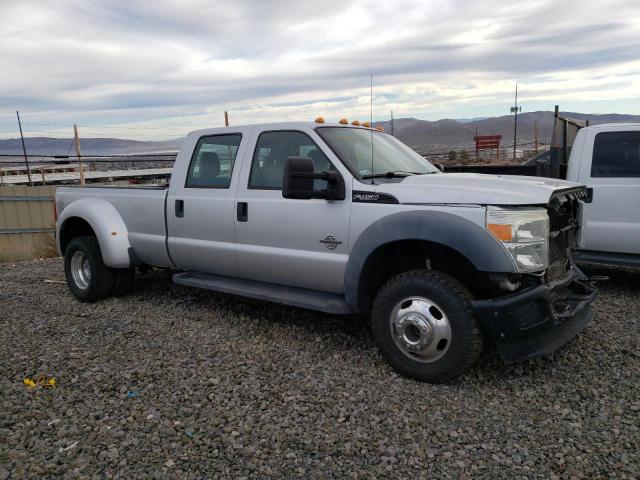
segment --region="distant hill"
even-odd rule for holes
[[[179,149],[183,139],[176,139],[164,141],[141,141],[113,138],[81,138],[80,142],[82,154],[87,156],[92,155],[124,154],[145,153],[175,150]],[[75,155],[75,148],[72,138],[28,137],[24,139],[28,155],[65,155],[70,154]],[[0,140],[0,154],[22,154],[22,146],[19,138]]]
[[[473,146],[473,140],[477,130],[478,135],[503,135],[502,142],[505,147],[513,143],[514,115],[505,116],[474,119],[444,119],[436,121],[428,121],[411,118],[402,118],[394,120],[394,135],[421,153],[436,152],[449,149],[469,147]],[[534,142],[534,122],[538,120],[538,142],[550,142],[553,125],[554,115],[552,111],[525,112],[518,115],[518,143]],[[595,124],[615,122],[640,122],[640,115],[606,114],[585,114],[570,112],[561,112],[562,116],[578,120],[589,120],[590,124]],[[389,121],[375,123],[389,132],[391,127]]]
[[[472,147],[474,134],[485,135],[503,135],[502,143],[506,147],[513,143],[513,115],[506,115],[498,117],[459,119],[445,119],[434,121],[429,121],[412,118],[399,118],[394,121],[394,135],[421,153],[437,152]],[[112,138],[81,138],[82,155],[130,154],[158,152],[179,149],[183,139],[176,139],[164,141],[140,141]],[[518,143],[522,144],[534,141],[534,122],[538,120],[538,142],[551,142],[551,133],[553,125],[553,111],[539,111],[523,113],[518,116]],[[75,153],[72,138],[27,137],[25,141],[28,155],[63,155]],[[578,120],[589,120],[590,124],[614,122],[640,122],[640,115],[604,114],[585,114],[569,112],[561,112],[563,116]],[[0,154],[20,155],[22,151],[20,139],[0,140]],[[374,123],[384,127],[385,131],[390,132],[390,121]]]

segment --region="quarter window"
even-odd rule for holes
[[[197,188],[229,188],[235,160],[242,136],[241,134],[226,134],[200,138],[196,146],[194,155],[192,158],[187,176],[186,187]]]
[[[634,178],[640,177],[640,132],[634,131],[625,131],[621,132],[605,132],[597,134],[595,138],[591,173],[591,177]]]
[[[258,139],[252,163],[249,184],[249,188],[281,190],[283,181],[283,173],[285,160],[289,157],[309,157],[314,161],[314,172],[325,172],[334,169],[331,163],[325,155],[307,134],[296,131],[274,131],[262,133]],[[327,189],[327,182],[323,180],[314,180],[314,189],[318,190]]]

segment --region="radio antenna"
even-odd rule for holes
[[[370,78],[370,119],[369,126],[370,130],[371,150],[371,184],[374,184],[374,157],[373,134],[373,123],[372,119],[373,103],[373,76],[371,73]]]

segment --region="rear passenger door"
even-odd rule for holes
[[[618,131],[604,131],[588,138],[585,143],[584,152],[593,152],[590,164],[588,160],[581,166],[579,181],[592,189],[592,202],[584,205],[582,240],[582,248],[588,250],[635,254],[640,253],[640,131],[630,129]]]
[[[314,170],[318,172],[337,170],[345,180],[349,178],[345,169],[330,152],[325,153],[319,145],[323,142],[312,129],[299,130],[280,130],[256,132],[253,152],[247,151],[237,191],[236,246],[239,274],[243,278],[335,293],[342,293],[348,250],[348,235],[351,194],[351,181],[346,181],[346,200],[302,199],[287,199],[282,196],[283,169],[286,158],[292,156],[302,156],[312,158],[314,162]],[[315,189],[320,190],[328,188],[325,180],[315,180]]]
[[[168,246],[173,262],[178,268],[207,273],[232,276],[237,276],[237,266],[235,257],[234,228],[235,197],[238,172],[247,138],[247,130],[232,130],[228,133],[189,137],[182,151],[193,152],[190,158],[179,158],[172,176],[166,211],[169,230]]]

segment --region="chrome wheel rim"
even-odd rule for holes
[[[407,356],[413,360],[425,363],[430,363],[438,360],[444,356],[448,350],[452,336],[450,323],[444,311],[436,303],[425,297],[413,296],[404,299],[397,303],[390,314],[390,328],[392,337],[397,347]]]
[[[88,288],[91,278],[91,271],[89,262],[85,255],[82,251],[76,251],[72,256],[70,264],[72,277],[77,287],[83,290]]]

